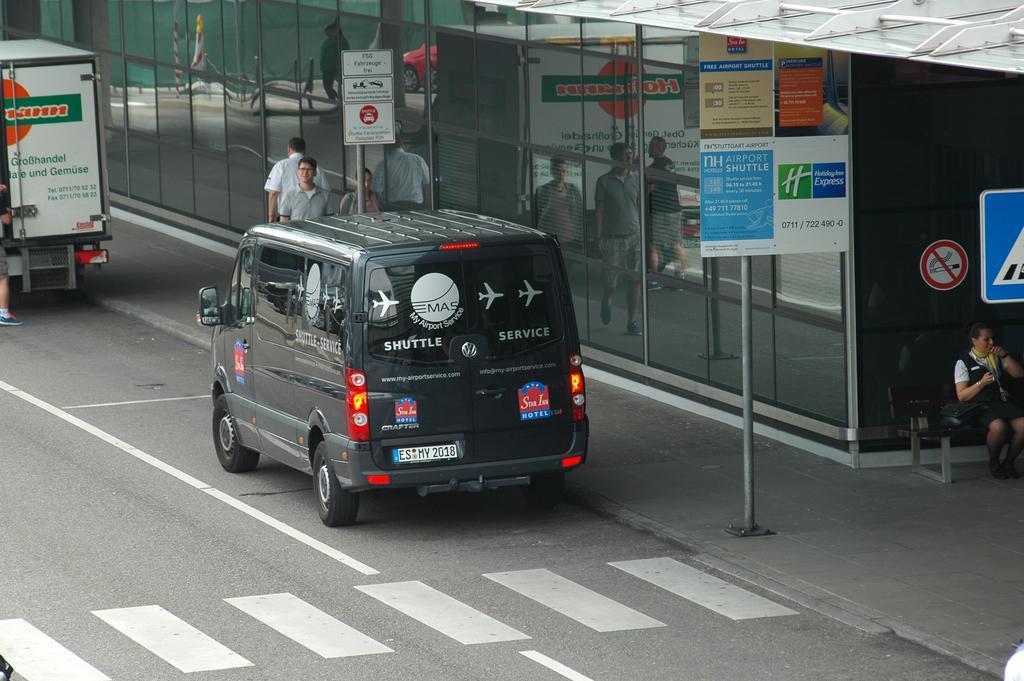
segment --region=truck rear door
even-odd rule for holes
[[[12,235],[15,239],[103,233],[106,229],[103,179],[100,162],[101,147],[96,98],[94,64],[90,60],[76,63],[7,66],[2,69],[3,89],[3,122],[6,138],[7,183],[15,216]]]

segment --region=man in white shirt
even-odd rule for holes
[[[421,156],[407,152],[408,143],[404,139],[395,145],[374,169],[371,190],[383,197],[388,210],[419,209],[425,206],[425,198],[431,192],[431,178],[428,165]]]
[[[287,147],[287,157],[275,163],[265,184],[264,188],[268,195],[268,222],[275,222],[279,220],[278,203],[281,196],[287,191],[294,188],[298,185],[298,168],[300,160],[305,156],[306,143],[302,137],[294,137],[289,139]],[[317,186],[326,191],[330,192],[330,185],[323,171],[318,169],[314,181]]]

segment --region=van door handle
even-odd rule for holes
[[[490,387],[476,390],[475,393],[480,396],[491,397],[496,399],[502,395],[506,392],[506,388],[500,387]]]

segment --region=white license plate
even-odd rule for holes
[[[392,462],[396,464],[437,460],[453,459],[458,458],[458,446],[454,443],[445,444],[397,448],[392,448]]]

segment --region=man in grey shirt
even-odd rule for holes
[[[297,171],[299,180],[298,185],[284,193],[278,206],[278,211],[281,221],[311,219],[334,213],[330,208],[330,192],[316,185],[314,181],[317,171],[317,161],[311,157],[303,157],[299,162]]]
[[[594,194],[597,244],[606,263],[601,311],[602,322],[606,325],[610,323],[612,310],[611,301],[618,284],[620,271],[640,272],[640,227],[639,210],[640,188],[637,176],[630,169],[633,159],[633,150],[625,143],[617,142],[610,146],[610,157],[621,164],[598,178]],[[626,333],[638,336],[642,332],[638,317],[641,298],[640,278],[633,275],[628,283],[627,296],[627,318]]]

